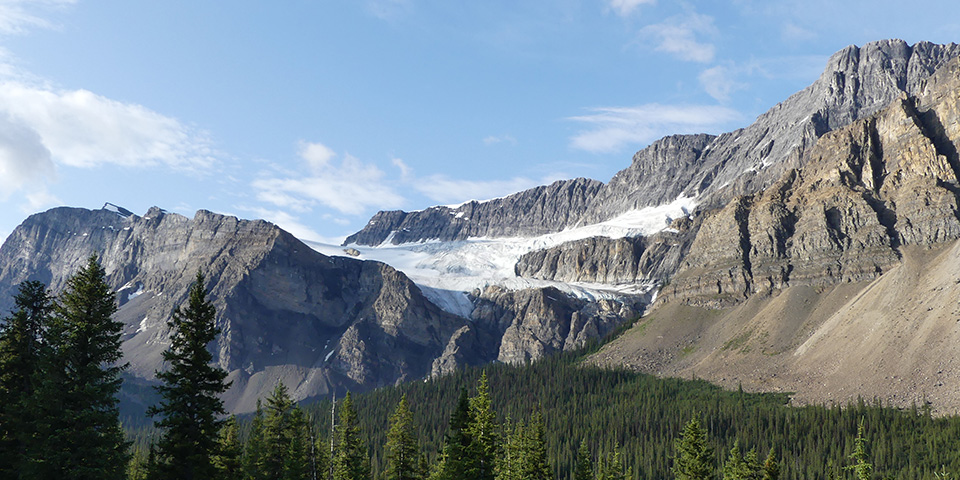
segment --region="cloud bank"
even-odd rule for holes
[[[616,153],[627,147],[635,148],[669,134],[714,132],[740,119],[740,113],[727,107],[717,106],[692,105],[686,106],[647,104],[634,107],[604,107],[591,109],[591,114],[571,117],[568,119],[586,125],[587,129],[576,134],[571,140],[570,146],[577,149],[595,153]]]

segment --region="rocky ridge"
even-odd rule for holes
[[[636,154],[631,165],[618,173],[607,184],[583,179],[555,183],[489,202],[471,202],[457,208],[435,207],[419,212],[379,212],[362,231],[346,238],[345,244],[379,245],[385,241],[395,244],[425,240],[457,240],[472,237],[530,236],[559,231],[569,227],[599,223],[631,210],[669,203],[680,196],[695,197],[707,208],[720,208],[737,196],[755,193],[770,186],[790,170],[801,167],[807,162],[807,153],[822,135],[878,111],[903,94],[916,95],[923,81],[939,67],[960,54],[960,44],[940,45],[922,41],[912,46],[901,40],[884,40],[862,46],[850,46],[831,56],[823,73],[813,84],[767,111],[748,127],[720,135],[674,135],[659,140]]]
[[[959,63],[952,60],[927,81],[919,83],[917,96],[902,95],[885,109],[841,129],[825,134],[811,151],[805,168],[788,172],[775,184],[763,192],[739,197],[713,214],[705,215],[702,227],[670,285],[661,294],[662,301],[674,299],[693,304],[721,305],[794,285],[821,285],[872,280],[900,262],[902,247],[915,245],[930,246],[960,238],[959,202],[960,166],[956,148],[960,142],[960,112],[956,92],[960,91]]]

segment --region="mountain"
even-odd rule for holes
[[[880,110],[902,94],[916,94],[924,79],[949,60],[960,55],[960,44],[939,45],[923,41],[912,46],[901,40],[887,40],[868,44],[862,47],[850,46],[831,56],[823,73],[814,83],[763,114],[750,126],[720,135],[674,135],[658,140],[635,155],[631,165],[618,173],[606,184],[584,179],[560,181],[487,202],[469,202],[458,207],[433,207],[417,212],[378,212],[361,231],[345,239],[345,244],[378,245],[384,242],[395,244],[425,240],[460,240],[471,237],[533,236],[606,221],[631,210],[668,204],[679,197],[696,198],[701,205],[720,206],[739,195],[753,193],[769,186],[788,170],[802,166],[808,157],[806,153],[823,134]]]
[[[54,293],[62,290],[67,280],[91,254],[99,255],[120,302],[117,318],[124,323],[122,350],[136,384],[155,380],[155,372],[163,367],[161,352],[169,346],[167,322],[171,311],[184,303],[197,269],[205,272],[222,333],[213,348],[217,363],[228,372],[233,383],[225,398],[228,411],[251,411],[257,399],[270,392],[278,379],[284,381],[298,399],[348,390],[363,390],[445,373],[462,365],[499,360],[520,362],[555,351],[573,348],[611,329],[637,311],[616,301],[599,304],[573,298],[559,291],[509,292],[494,289],[477,293],[478,310],[470,320],[442,310],[424,297],[419,287],[400,272],[384,263],[321,254],[269,222],[241,220],[200,210],[192,219],[153,207],[142,217],[108,203],[103,209],[56,208],[27,218],[0,248],[0,311],[10,311],[18,283],[27,280],[42,280]]]
[[[950,413],[960,408],[960,330],[956,329],[960,316],[960,174],[960,61],[954,58],[917,86],[915,95],[901,95],[882,110],[822,136],[810,152],[804,168],[788,171],[773,186],[751,195],[739,196],[721,209],[703,213],[702,225],[685,259],[658,299],[658,307],[641,326],[607,347],[593,359],[600,364],[631,364],[640,369],[667,375],[694,375],[732,386],[740,383],[749,389],[796,391],[795,402],[851,401],[858,396],[875,397],[899,407],[930,402],[939,412]]]
[[[812,85],[769,110],[748,127],[721,135],[677,135],[663,138],[637,153],[631,164],[607,183],[584,179],[561,181],[494,200],[411,212],[381,212],[342,246],[305,244],[272,224],[199,211],[192,219],[153,208],[141,217],[108,203],[102,210],[59,208],[29,217],[0,246],[0,309],[9,310],[17,283],[30,279],[46,282],[55,293],[90,254],[99,253],[121,304],[118,317],[125,324],[123,349],[137,383],[152,381],[168,337],[165,323],[171,310],[181,304],[198,268],[207,275],[222,334],[213,350],[234,383],[226,398],[230,411],[246,411],[281,378],[299,399],[335,391],[360,390],[446,373],[462,365],[495,361],[519,363],[575,348],[647,312],[634,328],[591,358],[593,363],[625,365],[661,375],[696,375],[728,386],[796,391],[796,401],[843,401],[857,395],[878,396],[898,405],[931,400],[940,411],[960,406],[960,344],[956,327],[960,287],[956,275],[960,233],[960,113],[959,46],[889,40],[844,49],[831,57],[824,73]]]

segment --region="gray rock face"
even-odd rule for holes
[[[510,291],[498,286],[490,286],[475,295],[476,308],[471,315],[473,323],[500,341],[491,345],[498,361],[509,363],[522,363],[529,360],[535,360],[551,353],[578,348],[590,339],[603,336],[625,320],[636,317],[647,299],[638,297],[635,304],[628,301],[606,300],[591,302],[570,297],[554,287]]]
[[[230,411],[246,411],[281,378],[299,398],[347,389],[365,389],[430,375],[436,362],[444,364],[443,372],[465,360],[454,355],[445,358],[445,349],[469,322],[444,312],[425,299],[418,288],[401,273],[384,264],[321,255],[273,225],[262,221],[245,221],[200,210],[193,219],[152,208],[144,217],[119,215],[113,211],[59,208],[27,218],[0,248],[0,309],[9,310],[17,284],[31,278],[47,283],[54,292],[62,290],[66,279],[93,253],[100,254],[111,285],[117,289],[120,309],[116,317],[125,324],[122,349],[133,376],[149,380],[162,365],[160,354],[168,345],[167,321],[171,310],[184,302],[195,272],[201,268],[207,277],[222,334],[214,348],[216,361],[229,372],[234,385],[224,398]],[[491,359],[472,355],[469,362],[483,362]]]
[[[506,197],[485,202],[472,201],[455,208],[441,206],[415,212],[390,211],[377,213],[364,229],[347,238],[343,244],[378,245],[386,241],[397,244],[429,239],[458,240],[481,236],[500,237],[523,235],[537,235],[554,232],[569,224],[575,223],[585,210],[588,202],[602,186],[602,182],[581,178],[555,182],[551,185],[537,187]]]
[[[475,236],[493,237],[550,233],[572,226],[598,223],[633,209],[669,203],[679,196],[698,197],[705,209],[720,208],[738,196],[752,194],[768,188],[789,171],[801,167],[807,162],[808,152],[823,134],[875,113],[904,93],[914,95],[932,72],[960,54],[960,44],[939,45],[923,42],[911,46],[900,40],[886,40],[867,44],[862,47],[850,46],[832,55],[820,79],[763,114],[751,126],[714,137],[709,135],[680,135],[665,137],[637,153],[629,167],[616,174],[607,185],[578,178],[573,185],[563,182],[522,192],[504,199],[462,206],[455,210],[437,207],[418,212],[379,212],[367,227],[347,239],[347,243],[378,245],[389,237],[395,243],[426,239],[455,240]]]
[[[960,62],[956,59],[943,66],[928,81],[917,84],[917,97],[904,95],[879,112],[823,136],[809,154],[809,160],[804,169],[788,172],[775,184],[761,193],[739,197],[715,213],[708,214],[672,283],[664,291],[660,299],[674,299],[697,305],[719,306],[790,286],[820,286],[873,279],[901,262],[903,246],[932,246],[960,239],[960,158],[957,153],[960,140]]]
[[[552,281],[609,284],[662,283],[668,280],[688,251],[696,233],[695,222],[688,217],[681,217],[673,222],[669,228],[648,237],[627,237],[616,239],[604,237],[594,237],[564,243],[555,247],[531,252],[521,256],[515,267],[516,274],[520,277]]]

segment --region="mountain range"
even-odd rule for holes
[[[844,402],[859,396],[880,398],[894,405],[928,402],[944,413],[960,407],[960,207],[960,46],[890,40],[845,48],[831,57],[818,80],[758,117],[750,126],[720,135],[671,135],[634,154],[632,163],[606,183],[583,178],[560,181],[494,200],[411,212],[380,212],[341,246],[306,244],[272,224],[199,211],[192,219],[154,207],[141,216],[109,204],[98,211],[63,207],[30,216],[0,246],[0,310],[9,311],[17,284],[25,280],[43,280],[55,293],[90,254],[99,254],[120,302],[118,317],[125,324],[123,349],[133,377],[149,383],[163,365],[159,354],[168,346],[166,321],[171,310],[183,302],[196,270],[206,273],[222,334],[213,350],[234,383],[225,400],[230,411],[246,411],[281,378],[298,399],[348,390],[360,390],[442,374],[463,365],[526,361],[580,346],[647,312],[631,329],[591,357],[593,363],[625,366],[660,375],[698,376],[727,386],[795,392],[795,402]]]

